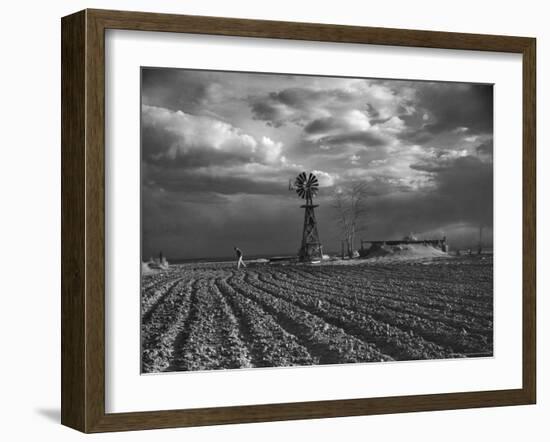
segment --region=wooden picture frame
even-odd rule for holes
[[[529,404],[534,404],[536,399],[536,314],[535,299],[536,269],[536,96],[536,41],[532,38],[302,23],[99,10],[85,10],[62,18],[62,340],[62,424],[84,432],[98,432],[316,418]],[[429,48],[504,52],[521,54],[523,67],[523,340],[523,385],[518,389],[306,402],[110,414],[105,412],[105,135],[105,29],[136,30],[367,44]]]

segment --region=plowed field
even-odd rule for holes
[[[493,268],[491,256],[472,256],[408,262],[369,263],[357,265],[287,265],[251,264],[245,269],[237,270],[234,263],[172,265],[169,271],[142,276],[141,313],[142,372],[147,373],[177,371],[370,362],[491,356],[493,348]]]

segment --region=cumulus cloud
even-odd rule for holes
[[[315,119],[309,122],[304,128],[304,132],[310,135],[313,139],[317,136],[325,136],[349,130],[353,131],[368,130],[371,125],[369,120],[368,113],[355,109],[340,113],[340,115]]]
[[[427,149],[423,157],[420,162],[410,164],[410,168],[415,170],[429,172],[440,172],[454,167],[456,159],[468,156],[468,151],[466,150]]]
[[[288,180],[300,172],[304,167],[288,161],[284,155],[282,143],[263,136],[258,139],[227,123],[210,117],[190,115],[180,111],[174,111],[158,107],[142,105],[142,120],[143,142],[142,157],[147,167],[143,168],[144,184],[173,192],[211,192],[228,195],[237,193],[260,194],[277,194],[285,190]],[[333,179],[330,174],[318,170],[322,185],[332,185]]]
[[[236,163],[255,162],[271,164],[281,161],[282,143],[272,140],[266,136],[257,139],[228,123],[206,116],[197,116],[178,111],[172,111],[164,108],[142,105],[143,154],[144,160],[155,163],[176,164],[186,167],[192,167],[206,163]]]
[[[333,174],[329,173],[319,170],[312,170],[313,174],[315,174],[318,179],[320,187],[333,187],[338,178],[338,175],[333,173]]]

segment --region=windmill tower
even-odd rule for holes
[[[289,184],[289,190],[295,190],[300,197],[305,200],[305,204],[300,207],[305,209],[303,231],[301,246],[299,252],[299,257],[300,261],[310,261],[322,258],[322,246],[320,242],[314,210],[318,205],[313,205],[313,198],[318,191],[319,185],[317,178],[313,173],[306,174],[306,172],[303,172],[296,177],[293,185]]]

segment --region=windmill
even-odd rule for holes
[[[306,172],[302,172],[296,178],[293,184],[289,181],[289,190],[295,190],[299,197],[305,200],[305,204],[300,207],[305,209],[303,231],[301,247],[299,251],[299,259],[302,261],[310,261],[322,258],[322,246],[320,243],[314,209],[319,206],[313,204],[313,198],[319,190],[319,181],[313,173],[306,174]]]

